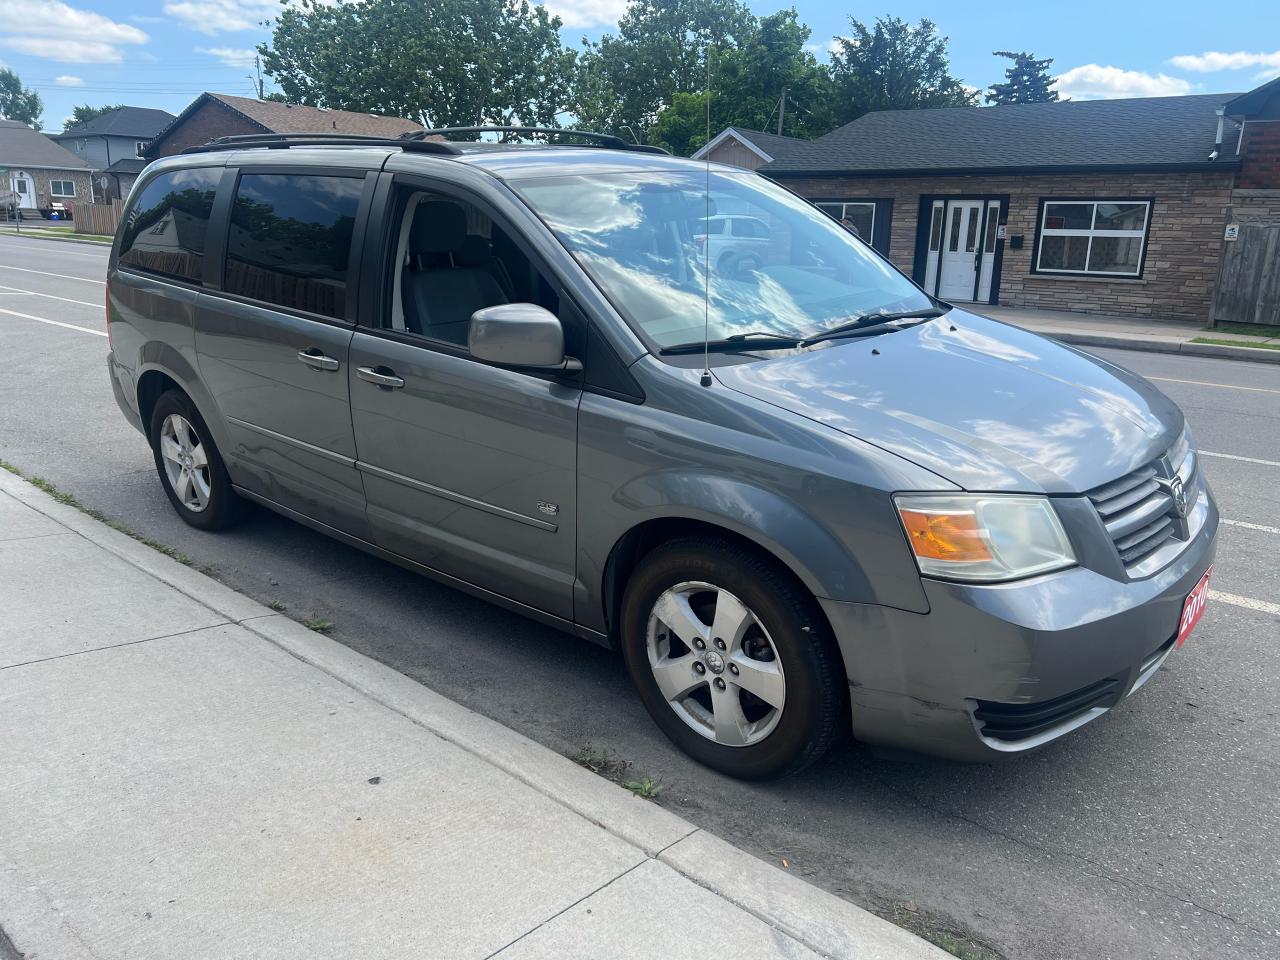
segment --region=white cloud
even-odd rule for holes
[[[57,62],[76,63],[117,63],[123,59],[122,47],[147,43],[150,37],[135,26],[116,22],[98,13],[73,7],[59,0],[0,0],[0,23],[5,24],[0,44],[10,49]]]
[[[194,52],[216,57],[225,66],[237,68],[245,68],[253,66],[255,59],[258,55],[256,50],[251,48],[235,48],[223,47],[207,48],[197,47]]]
[[[1066,71],[1055,79],[1054,86],[1061,97],[1082,100],[1183,95],[1191,92],[1192,86],[1188,81],[1161,73],[1155,74],[1094,64],[1086,64]]]
[[[272,19],[280,5],[272,0],[178,0],[165,3],[163,9],[166,14],[179,21],[188,28],[207,35],[255,29],[264,21]]]
[[[1273,69],[1264,72],[1274,76],[1274,71],[1280,70],[1280,50],[1268,53],[1264,52],[1251,53],[1242,51],[1230,52],[1208,51],[1200,54],[1175,56],[1168,62],[1179,68],[1196,72],[1215,72],[1227,70],[1236,70],[1261,66]]]
[[[81,77],[70,75],[60,75],[55,78],[55,85],[63,87],[76,87],[83,86],[85,82]]]
[[[565,27],[580,28],[615,25],[627,9],[627,0],[543,0],[549,12],[560,17]]]

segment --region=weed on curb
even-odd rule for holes
[[[18,467],[0,459],[0,468],[22,479],[44,492],[58,502],[76,509],[93,519],[184,565],[191,566],[193,562],[191,558],[172,547],[137,532],[121,521],[106,516],[96,509],[85,506],[73,495],[60,489],[50,482],[40,477],[24,474]]]
[[[334,629],[334,625],[331,621],[321,618],[314,618],[300,621],[303,626],[310,630],[323,634],[328,634]]]
[[[284,603],[277,599],[272,599],[266,604],[273,612],[284,612],[287,608]]]
[[[598,775],[629,790],[641,798],[656,801],[662,790],[662,785],[650,777],[631,779],[627,778],[627,773],[631,766],[631,762],[618,757],[606,749],[595,747],[589,743],[568,756],[572,761]]]
[[[978,940],[956,929],[954,925],[938,917],[934,917],[922,910],[913,901],[895,902],[890,908],[876,911],[881,917],[924,939],[961,960],[1005,960],[1002,954]]]

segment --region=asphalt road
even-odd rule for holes
[[[1194,428],[1224,517],[1214,584],[1217,591],[1196,634],[1141,693],[1100,720],[1044,752],[996,767],[882,760],[853,745],[798,778],[764,785],[734,782],[689,762],[659,734],[634,696],[619,658],[386,564],[264,511],[231,534],[201,534],[178,521],[160,489],[145,441],[119,415],[107,381],[102,300],[105,251],[82,245],[0,236],[0,457],[71,492],[81,501],[190,556],[197,566],[259,600],[283,602],[294,616],[332,619],[337,639],[561,752],[572,753],[588,743],[609,750],[666,785],[661,802],[726,839],[873,910],[908,912],[970,934],[1009,957],[1054,960],[1170,958],[1274,958],[1280,955],[1280,736],[1280,616],[1280,366],[1100,350],[1152,379],[1184,408]]]

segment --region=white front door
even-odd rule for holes
[[[24,171],[13,171],[11,178],[11,188],[18,198],[19,206],[25,209],[32,209],[36,208],[35,185],[34,178]]]
[[[944,300],[974,301],[977,297],[975,292],[981,256],[983,200],[952,200],[948,205],[948,218],[942,238],[941,272],[937,296]]]

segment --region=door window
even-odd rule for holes
[[[120,264],[134,269],[196,284],[202,284],[207,226],[222,168],[193,168],[161,174],[148,182],[126,216],[121,243]]]
[[[738,218],[733,221],[733,231],[735,236],[749,238],[765,238],[769,236],[768,231],[764,224],[752,218]]]
[[[263,174],[241,175],[232,209],[228,239],[224,288],[227,292],[287,308],[339,319],[346,318],[348,274],[353,230],[364,182],[363,177]]]
[[[965,211],[967,225],[966,232],[965,252],[975,252],[976,248],[978,224],[979,222],[979,210],[976,208],[970,208]]]

